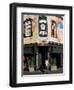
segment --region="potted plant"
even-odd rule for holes
[[[51,63],[50,61],[51,67],[51,71],[56,71],[57,70],[56,59],[57,58],[51,58]]]
[[[28,60],[28,62],[29,72],[34,72],[34,59],[32,58]]]

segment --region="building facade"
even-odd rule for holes
[[[28,74],[38,74],[42,73],[40,74],[55,73],[62,73],[63,71],[63,45],[64,39],[63,35],[64,25],[64,15],[30,15],[22,14],[22,21],[23,37],[23,54],[22,69],[22,73],[23,75]]]

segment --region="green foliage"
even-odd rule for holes
[[[28,60],[28,66],[30,67],[34,67],[35,62],[35,58],[33,56],[32,58]]]

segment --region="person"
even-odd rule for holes
[[[46,69],[48,69],[48,60],[45,60]]]

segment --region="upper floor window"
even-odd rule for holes
[[[53,37],[57,38],[57,26],[56,21],[52,20],[51,21],[51,37]]]
[[[28,37],[32,36],[32,20],[33,19],[29,18],[27,19],[23,22],[24,24],[24,37]]]
[[[57,28],[58,30],[62,30],[63,28],[63,17],[59,17],[58,20]]]

